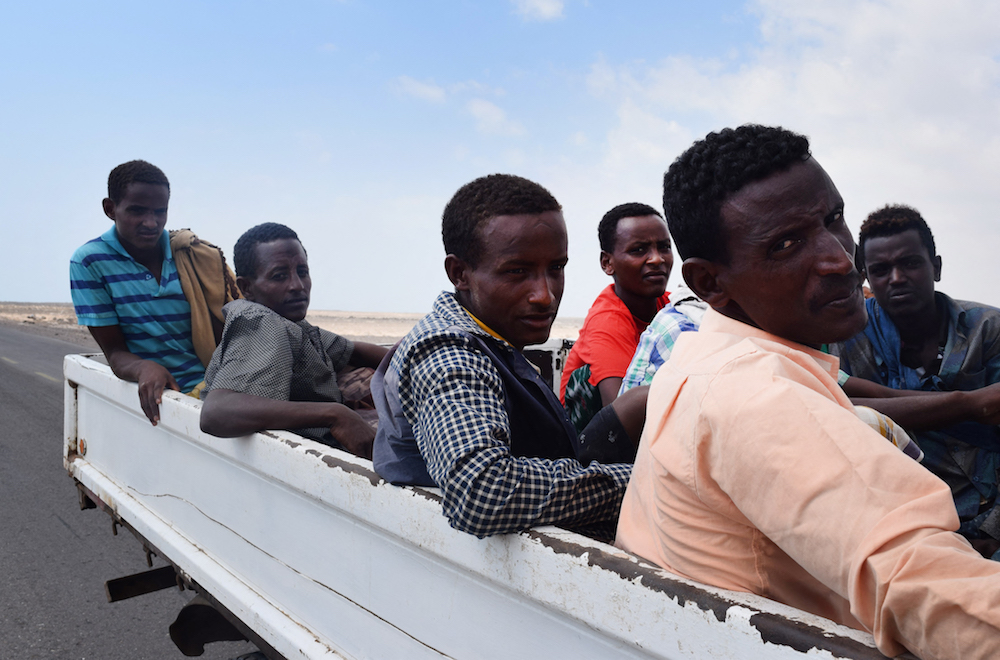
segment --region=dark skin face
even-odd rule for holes
[[[656,300],[664,294],[673,264],[673,256],[670,239],[665,222],[656,215],[623,218],[617,223],[614,251],[601,253],[601,266],[605,273],[615,278],[615,293],[636,316],[648,322],[656,312]]]
[[[449,278],[454,285],[459,302],[475,316],[520,351],[525,346],[546,341],[557,312],[563,291],[568,244],[566,228],[561,211],[494,217],[482,224],[478,231],[483,250],[479,261],[474,267],[451,253],[446,257],[445,266]]]
[[[730,258],[727,264],[692,257],[683,264],[684,277],[693,290],[721,313],[786,339],[812,346],[849,339],[863,329],[868,319],[861,290],[862,277],[855,267],[853,237],[844,220],[842,199],[831,179],[813,158],[745,186],[723,202],[721,213]]]
[[[125,194],[117,204],[107,197],[101,203],[106,215],[115,222],[118,237],[126,251],[138,262],[147,267],[158,280],[163,256],[159,248],[159,242],[166,223],[169,198],[169,188],[165,185],[134,182],[127,185]]]
[[[300,242],[294,239],[280,239],[270,242],[256,245],[257,267],[255,277],[237,277],[237,283],[246,298],[251,301],[264,305],[294,323],[303,320],[308,310],[311,287],[311,281],[306,253]]]
[[[870,238],[864,243],[865,272],[876,299],[881,307],[887,311],[892,319],[902,321],[912,318],[923,318],[936,316],[935,291],[935,282],[940,281],[941,261],[939,256],[931,257],[929,250],[923,243],[917,230],[910,229],[894,235]]]

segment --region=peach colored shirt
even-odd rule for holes
[[[860,421],[837,383],[838,359],[708,310],[699,332],[683,333],[671,357],[657,373],[649,391],[647,421],[621,511],[616,544],[683,577],[724,588],[756,593],[873,633],[880,651],[891,656],[907,648],[922,658],[995,658],[1000,648],[1000,564],[984,559],[956,533],[959,521],[947,486]]]

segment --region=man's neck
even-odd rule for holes
[[[491,336],[515,348],[515,350],[520,351],[524,348],[519,348],[514,346],[506,339],[478,318],[468,305],[463,300],[457,291],[455,295],[459,304],[472,321],[484,331]]]
[[[937,344],[942,334],[942,329],[946,316],[936,296],[928,309],[904,316],[890,316],[904,343],[916,345],[920,345],[930,342]]]
[[[922,369],[928,373],[936,373],[940,346],[946,341],[948,328],[946,312],[935,296],[935,304],[932,312],[912,315],[892,319],[899,333],[901,342],[900,351],[901,362],[906,366],[916,369]]]
[[[148,250],[141,250],[132,245],[126,244],[116,232],[116,236],[124,249],[135,261],[146,268],[154,277],[159,282],[161,275],[162,266],[165,256],[159,240],[156,246]]]
[[[614,291],[616,295],[626,306],[632,315],[646,323],[650,322],[658,311],[658,302],[659,298],[654,298],[640,297],[625,291],[615,282]]]

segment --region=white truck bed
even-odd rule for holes
[[[137,534],[151,550],[174,565],[179,575],[228,610],[265,642],[265,653],[276,658],[610,658],[883,658],[868,635],[760,597],[712,588],[676,577],[618,549],[552,526],[482,540],[451,529],[443,515],[436,490],[388,485],[373,472],[371,463],[287,432],[269,432],[236,439],[216,438],[199,431],[200,401],[171,392],[165,393],[159,426],[152,427],[139,409],[136,385],[118,380],[107,366],[82,356],[66,357],[64,466],[90,497]]]

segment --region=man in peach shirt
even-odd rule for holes
[[[847,339],[863,329],[867,319],[851,234],[844,221],[843,200],[830,178],[809,153],[808,139],[782,129],[750,125],[711,134],[677,158],[664,177],[664,207],[688,286],[711,306],[698,333],[684,333],[651,384],[645,429],[620,515],[616,544],[679,575],[724,588],[756,593],[873,633],[880,650],[890,656],[908,649],[922,658],[993,658],[1000,647],[1000,564],[982,558],[956,531],[959,521],[947,486],[860,421],[837,382],[838,360],[818,350],[824,344]]]

